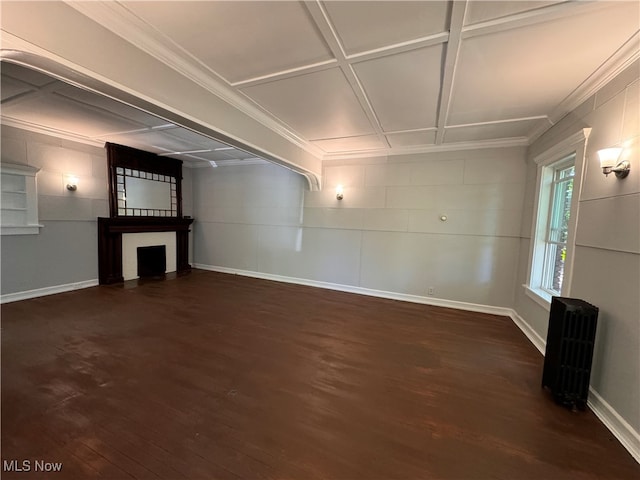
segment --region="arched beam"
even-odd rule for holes
[[[0,58],[38,70],[61,80],[135,107],[193,131],[242,149],[305,176],[310,190],[319,190],[321,181],[321,160],[303,148],[284,138],[255,119],[237,109],[201,86],[76,11],[64,3],[46,2],[35,5],[28,2],[13,2],[3,6]]]

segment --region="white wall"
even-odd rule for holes
[[[2,125],[2,162],[32,165],[41,169],[37,175],[39,220],[43,227],[38,235],[3,235],[1,241],[1,293],[6,294],[74,283],[96,280],[98,276],[97,243],[97,216],[108,216],[108,191],[106,153],[103,149],[9,127]],[[78,190],[72,193],[66,189],[65,174],[73,174],[79,178]]]
[[[434,297],[495,306],[512,306],[513,300],[525,176],[524,148],[454,152],[327,162],[323,170],[324,188],[318,192],[307,191],[301,177],[279,167],[267,165],[194,170],[195,237],[195,263],[407,294],[427,296],[429,287],[434,287]],[[336,184],[344,185],[344,200],[338,201],[335,195]],[[439,221],[440,214],[447,214],[447,222]]]
[[[636,432],[626,432],[635,444],[636,451],[640,452],[640,333],[640,162],[640,140],[639,67],[637,62],[577,108],[531,146],[528,153],[527,185],[523,217],[522,246],[520,252],[518,284],[526,283],[536,177],[536,167],[530,159],[583,127],[593,128],[587,146],[586,170],[579,205],[573,282],[570,295],[587,301],[599,307],[599,320],[591,381],[592,387]],[[623,180],[617,180],[614,175],[603,176],[597,158],[597,150],[623,143],[629,144],[626,154],[630,157],[632,168],[630,176]],[[519,287],[516,293],[515,308],[520,315],[542,338],[546,339],[549,313],[525,295],[523,289]]]
[[[3,125],[1,130],[2,162],[31,165],[41,169],[37,175],[39,220],[43,227],[38,235],[3,235],[1,239],[1,272],[0,291],[2,295],[77,283],[97,281],[98,275],[97,234],[97,217],[109,217],[108,196],[107,161],[105,149],[82,144]],[[191,171],[183,167],[183,214],[192,216],[192,200]],[[66,189],[65,175],[72,174],[79,178],[78,190],[72,193]]]

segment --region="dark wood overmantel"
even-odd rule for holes
[[[122,233],[176,232],[176,265],[178,274],[191,270],[188,260],[188,236],[193,219],[189,218],[163,217],[115,217],[111,218],[98,218],[99,284],[110,284],[123,282],[122,265]]]

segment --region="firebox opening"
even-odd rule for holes
[[[137,273],[140,278],[147,277],[151,277],[164,275],[166,271],[166,245],[159,245],[155,246],[137,247]]]

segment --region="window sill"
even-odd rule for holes
[[[540,289],[535,289],[525,284],[523,285],[526,295],[547,311],[551,311],[550,310],[552,295],[545,291]]]
[[[4,236],[5,235],[16,235],[39,234],[41,229],[44,225],[35,224],[37,225],[15,225],[17,226],[4,225],[0,227],[0,234]]]

